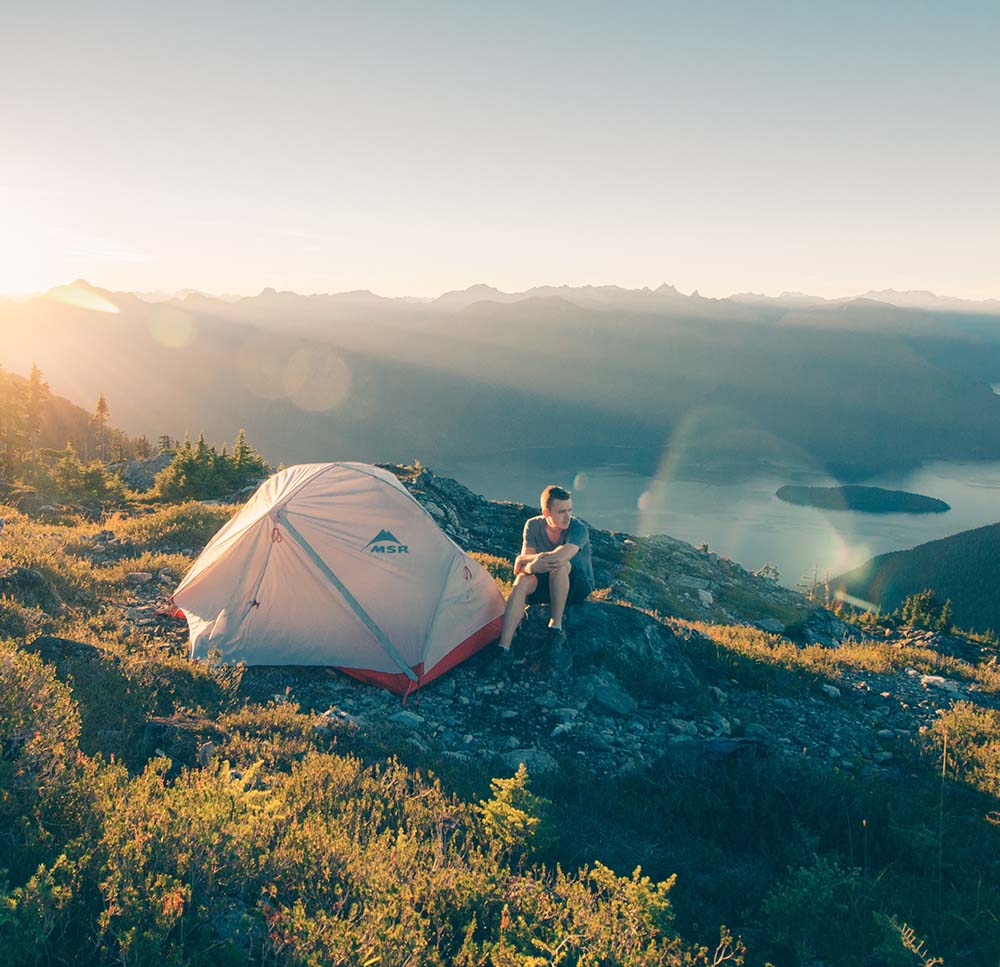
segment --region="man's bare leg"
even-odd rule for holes
[[[537,587],[537,579],[532,575],[525,573],[520,573],[516,578],[509,597],[506,603],[499,645],[505,651],[509,650],[515,633],[524,613],[527,598]]]
[[[567,562],[562,566],[549,573],[550,621],[549,626],[555,628],[561,628],[565,606],[568,598],[570,583],[571,562]]]

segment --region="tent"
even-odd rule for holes
[[[189,623],[191,658],[204,658],[216,650],[223,660],[258,665],[325,665],[403,694],[434,679],[498,637],[505,602],[490,574],[453,542],[390,472],[361,463],[295,465],[272,476],[210,541],[172,596]]]

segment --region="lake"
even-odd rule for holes
[[[711,549],[753,571],[769,562],[779,569],[781,583],[792,587],[814,572],[835,576],[878,554],[906,548],[1000,520],[1000,462],[933,463],[908,472],[882,474],[863,482],[867,485],[918,493],[944,500],[953,509],[941,514],[866,514],[796,506],[779,501],[774,492],[785,483],[833,486],[840,482],[802,466],[739,468],[685,466],[674,470],[669,454],[661,461],[648,452],[608,448],[599,452],[575,453],[570,449],[519,450],[433,468],[491,499],[519,501],[536,506],[541,488],[552,481],[573,489],[575,513],[597,527],[640,535],[664,533],[697,545],[707,543]]]

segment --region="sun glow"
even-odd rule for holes
[[[47,287],[43,269],[43,247],[40,233],[26,225],[13,220],[5,213],[0,219],[0,295],[21,295],[41,290]]]
[[[116,314],[120,312],[119,307],[89,286],[79,282],[68,285],[57,287],[46,293],[46,298],[76,308],[105,313]]]

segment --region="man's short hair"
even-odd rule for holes
[[[543,512],[548,510],[552,501],[565,501],[571,499],[571,494],[566,489],[556,485],[549,485],[541,493],[540,501]]]

